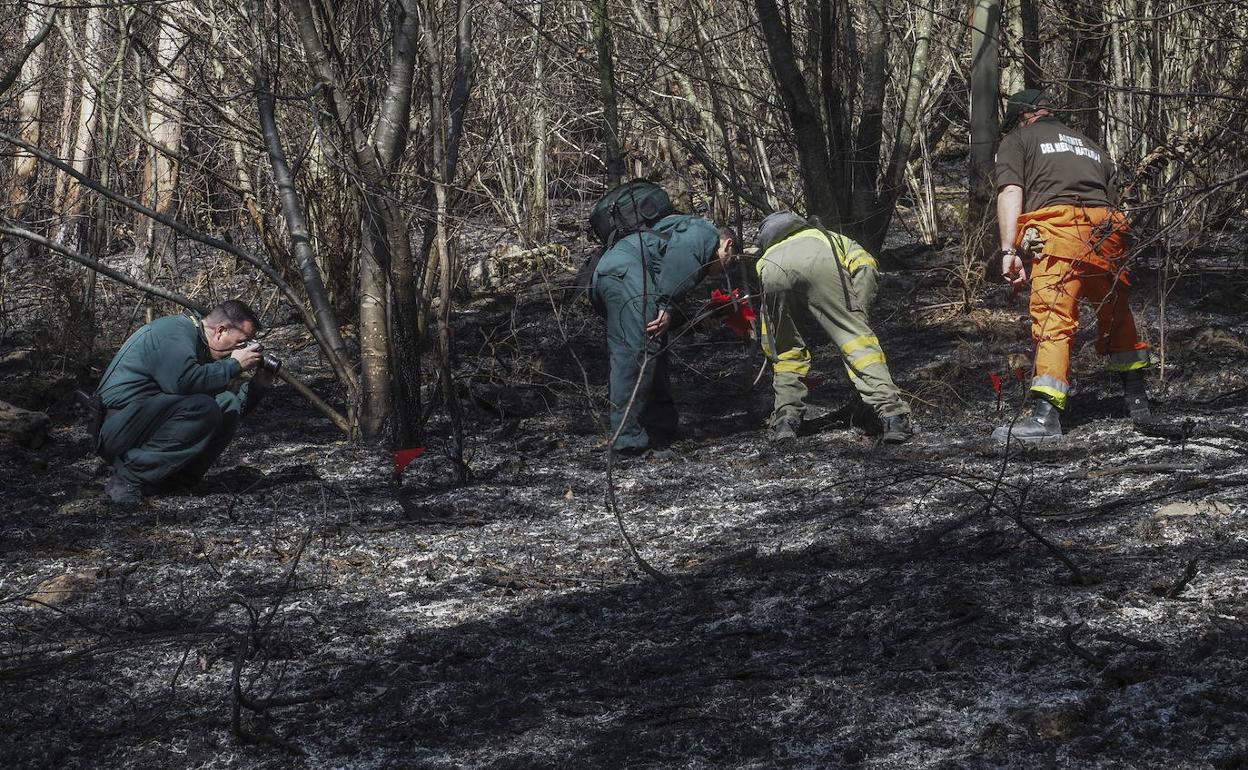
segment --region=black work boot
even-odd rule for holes
[[[906,442],[913,436],[914,432],[911,417],[909,413],[881,418],[883,429],[881,437],[885,443],[898,444]]]
[[[144,501],[140,485],[130,482],[118,475],[114,475],[106,483],[104,489],[105,494],[113,504],[131,507],[137,507]]]
[[[1143,370],[1134,370],[1120,373],[1124,395],[1124,402],[1129,415],[1134,423],[1151,421],[1151,411],[1149,405],[1145,386]]]
[[[797,437],[801,422],[799,418],[792,416],[785,416],[779,418],[773,423],[770,435],[770,440],[774,443],[780,443],[795,440]]]
[[[1045,399],[1035,399],[1027,411],[1011,427],[1007,425],[996,428],[991,437],[999,443],[1005,444],[1009,439],[1028,444],[1037,445],[1058,439],[1062,434],[1060,422],[1060,411]]]

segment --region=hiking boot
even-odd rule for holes
[[[1047,400],[1039,399],[1032,403],[1032,407],[1011,426],[1000,426],[993,431],[992,438],[1002,445],[1011,439],[1023,443],[1037,445],[1060,438],[1062,434],[1060,422],[1060,411]]]
[[[881,438],[885,443],[898,444],[908,441],[914,433],[911,415],[907,413],[881,418],[882,430]]]
[[[796,439],[798,435],[798,431],[801,423],[799,418],[790,416],[780,418],[773,424],[769,438],[771,442],[776,443],[788,442]]]
[[[104,493],[113,504],[131,507],[136,507],[142,504],[143,500],[142,491],[140,485],[128,481],[118,475],[114,475],[105,483]]]
[[[1152,417],[1145,386],[1143,370],[1135,370],[1120,373],[1123,389],[1125,406],[1132,421],[1137,423],[1150,421]]]

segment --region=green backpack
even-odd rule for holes
[[[665,217],[675,212],[669,196],[660,186],[642,179],[635,179],[610,190],[596,203],[589,217],[591,228],[604,248],[609,248],[623,236],[639,231],[648,229]]]
[[[577,296],[584,296],[593,302],[589,289],[597,265],[604,253],[623,237],[636,232],[648,231],[662,219],[676,212],[667,193],[658,185],[642,179],[635,179],[611,189],[594,205],[589,218],[590,228],[602,245],[587,256],[577,274],[573,287]],[[664,241],[668,239],[659,234]]]

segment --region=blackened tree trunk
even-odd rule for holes
[[[599,93],[604,115],[604,139],[606,163],[607,187],[613,187],[621,183],[625,174],[619,134],[619,113],[614,71],[614,46],[607,0],[592,0],[591,9],[593,24],[593,35],[597,58]]]
[[[837,203],[830,167],[829,149],[818,111],[810,96],[806,82],[798,65],[790,33],[786,28],[775,0],[755,0],[759,21],[767,47],[772,73],[793,130],[799,165],[799,173],[808,214],[819,216],[826,225],[839,226],[841,219],[841,210]]]
[[[993,215],[993,171],[995,151],[999,130],[998,116],[1000,79],[998,56],[1001,10],[1000,0],[976,0],[971,17],[972,64],[970,90],[970,137],[968,210],[966,227],[967,249],[976,253],[986,262],[995,249],[996,241],[992,235]]]
[[[868,213],[863,244],[871,253],[877,253],[883,244],[888,227],[893,215],[896,202],[906,182],[905,173],[912,154],[924,89],[927,79],[930,44],[936,9],[929,6],[916,11],[919,15],[915,30],[915,41],[904,94],[901,113],[898,120],[892,149],[887,167],[883,174],[879,192],[873,211]]]
[[[1077,0],[1072,7],[1073,26],[1071,38],[1070,67],[1071,77],[1067,93],[1067,106],[1073,113],[1072,122],[1097,143],[1104,144],[1103,129],[1100,100],[1105,72],[1104,60],[1109,40],[1103,24],[1103,9],[1099,0]]]

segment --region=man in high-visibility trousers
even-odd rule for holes
[[[770,422],[773,442],[795,439],[804,415],[807,386],[804,381],[810,370],[811,356],[798,328],[798,321],[812,315],[839,348],[847,373],[865,403],[874,410],[883,425],[882,440],[891,443],[903,443],[913,435],[910,410],[892,379],[878,339],[868,324],[868,312],[876,293],[876,261],[866,250],[845,236],[815,227],[791,212],[775,212],[762,221],[756,241],[761,253],[757,266],[763,292],[762,345],[772,363],[775,400]]]
[[[1116,205],[1113,163],[1103,148],[1083,134],[1062,124],[1046,106],[1041,90],[1029,89],[1010,96],[1005,127],[1017,122],[1000,144],[996,163],[997,207],[1003,276],[1014,286],[1027,280],[1022,253],[1032,262],[1030,311],[1036,355],[1028,410],[1011,426],[997,428],[993,437],[1002,442],[1011,439],[1037,444],[1061,435],[1060,412],[1066,407],[1069,384],[1068,372],[1074,335],[1078,327],[1078,300],[1083,297],[1095,305],[1098,319],[1097,351],[1109,358],[1109,367],[1122,373],[1127,409],[1135,422],[1150,418],[1142,371],[1149,363],[1149,346],[1140,341],[1129,305],[1129,278],[1126,270],[1128,222]]]

